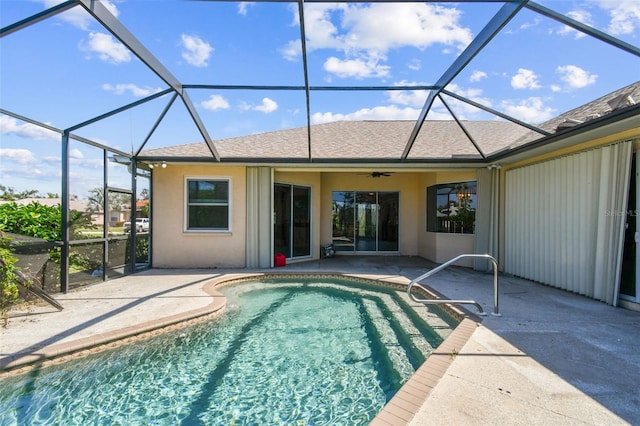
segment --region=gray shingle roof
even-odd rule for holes
[[[338,121],[311,126],[311,157],[316,160],[337,161],[360,160],[396,160],[401,158],[415,122],[411,121]],[[308,158],[308,131],[306,127],[300,127],[239,137],[215,140],[214,144],[223,160],[275,160],[282,159],[303,160]],[[459,157],[481,158],[480,154],[458,123],[452,120],[426,120],[408,156],[410,160],[448,159]],[[512,122],[494,120],[490,121],[461,121],[463,126],[484,155],[488,156],[499,151],[524,145],[542,138],[542,134],[530,130]],[[623,107],[633,100],[640,103],[640,81],[611,93],[585,105],[563,114],[540,125],[541,129],[553,134],[562,123],[584,123],[596,117],[605,115],[613,111],[610,102],[619,98]],[[212,155],[204,142],[144,150],[140,155],[149,158],[182,159],[213,159]]]
[[[576,125],[583,124],[596,118],[604,116],[616,110],[616,103],[618,109],[632,105],[633,102],[640,103],[640,81],[632,84],[610,93],[584,105],[560,115],[539,125],[538,127],[552,134],[562,130],[559,126],[566,125],[565,129]],[[535,132],[528,132],[510,145],[511,149],[533,141],[540,138],[540,134]]]
[[[397,159],[401,157],[415,123],[414,121],[339,121],[311,126],[311,150],[312,158],[325,160],[372,159]],[[308,159],[308,139],[306,127],[297,128],[213,141],[222,159]],[[425,121],[409,155],[409,159],[432,159],[451,158],[455,156],[481,156],[465,134],[455,121]],[[519,137],[525,134],[527,130],[513,123],[500,121],[464,121],[463,124],[485,155],[493,153],[507,146]],[[211,154],[204,142],[182,145],[142,151],[141,155],[145,157],[179,158],[212,158]]]

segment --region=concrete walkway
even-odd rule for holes
[[[452,354],[454,360],[411,420],[390,423],[420,425],[483,425],[580,424],[591,425],[640,424],[640,313],[613,307],[570,293],[515,278],[500,277],[500,317],[487,315],[466,343]],[[69,347],[142,326],[167,326],[179,319],[215,313],[224,302],[224,297],[212,289],[212,280],[243,276],[254,271],[188,270],[150,270],[144,272],[57,296],[65,308],[62,312],[41,304],[10,313],[9,327],[1,330],[0,351],[0,366],[26,359],[39,359],[53,347]],[[269,272],[331,272],[367,275],[405,283],[432,268],[433,264],[420,258],[404,257],[342,257],[292,264]],[[453,267],[441,272],[426,282],[430,287],[454,299],[475,299],[490,313],[493,309],[492,275],[475,273],[466,269]]]

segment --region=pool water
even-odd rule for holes
[[[227,297],[227,311],[221,318],[110,351],[4,380],[0,390],[0,424],[130,425],[135,424],[171,425],[214,424],[351,425],[368,424],[455,325],[447,315],[423,307],[413,310],[403,292],[381,287],[373,287],[344,281],[318,282],[300,280],[238,284],[220,288]]]

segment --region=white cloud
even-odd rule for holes
[[[78,149],[76,147],[75,149],[71,149],[69,152],[69,158],[74,159],[83,159],[84,157],[83,153]]]
[[[148,96],[161,91],[161,88],[154,88],[148,87],[142,88],[132,83],[111,85],[111,84],[106,83],[102,85],[103,90],[113,92],[118,95],[121,95],[127,92],[129,92],[135,97],[139,98]]]
[[[81,6],[76,6],[66,11],[59,15],[60,19],[67,22],[80,29],[87,30],[92,22],[96,22]],[[119,15],[119,11],[114,3],[109,0],[102,0],[101,3],[108,11],[116,17]],[[43,0],[42,2],[46,9],[54,6],[63,2],[65,0]]]
[[[18,124],[17,120],[11,117],[4,115],[0,115],[0,134],[12,134],[24,138],[39,140],[48,140],[59,141],[61,138],[59,134],[50,130],[44,128],[30,123]]]
[[[574,88],[582,88],[590,85],[595,83],[598,77],[596,74],[592,74],[581,68],[574,65],[558,66],[556,72],[561,75],[561,80],[568,84],[569,87]]]
[[[372,77],[387,77],[389,74],[390,66],[379,65],[377,60],[371,59],[365,61],[361,59],[341,60],[335,57],[328,58],[324,64],[324,70],[341,78],[350,77],[359,78]]]
[[[389,100],[393,104],[413,107],[421,110],[424,106],[428,95],[429,90],[404,90],[400,91],[389,91],[386,93]],[[483,92],[481,88],[465,89],[455,84],[449,84],[446,88],[447,90],[487,106],[491,108],[492,102],[488,99],[483,97]],[[466,119],[475,115],[481,112],[478,108],[456,99],[447,97],[447,103],[456,113],[459,118]],[[450,114],[441,103],[435,102],[428,115],[428,119],[452,119]],[[398,86],[428,86],[428,84],[421,82],[411,82],[404,80],[394,84]]]
[[[89,40],[85,43],[81,44],[81,48],[89,52],[97,53],[100,59],[106,62],[117,64],[130,61],[132,56],[128,49],[109,34],[97,32],[89,32]]]
[[[212,48],[210,44],[199,37],[185,34],[182,34],[181,39],[183,49],[182,56],[189,64],[198,67],[205,67],[208,65],[208,61],[214,49]]]
[[[322,113],[314,113],[311,117],[312,124],[318,124],[337,121],[350,121],[373,120],[416,120],[422,110],[409,107],[401,108],[393,106],[379,106],[372,108],[364,108],[354,112],[345,114],[328,112]]]
[[[37,163],[36,157],[30,150],[26,149],[18,149],[4,148],[0,148],[0,157],[7,159],[20,164],[30,164]]]
[[[475,69],[469,79],[470,82],[477,82],[488,77],[486,73],[482,71],[476,70]]]
[[[511,79],[511,86],[515,89],[537,89],[541,87],[538,81],[538,76],[531,70],[520,68],[517,73]]]
[[[276,102],[269,98],[266,97],[262,99],[262,104],[254,107],[253,110],[265,113],[270,113],[275,111],[278,109],[278,105]]]
[[[201,102],[201,106],[207,110],[214,111],[224,109],[228,109],[230,106],[227,100],[223,96],[219,95],[211,95],[208,100]]]
[[[550,119],[556,115],[556,112],[553,108],[545,106],[542,99],[538,97],[531,97],[516,103],[512,101],[504,101],[500,104],[507,114],[513,117],[529,123],[540,123]]]
[[[386,54],[389,50],[407,47],[412,47],[423,50],[437,43],[451,48],[452,53],[461,52],[472,40],[472,31],[460,24],[461,12],[453,7],[430,4],[406,3],[340,4],[310,3],[305,6],[305,25],[308,51],[330,49],[344,52],[344,58],[340,59],[332,57],[324,69],[331,73],[337,72],[339,76],[362,75],[367,72],[372,76],[389,76],[390,68],[379,63],[387,60]],[[286,59],[291,59],[300,54],[300,40],[288,42],[280,51]],[[360,71],[344,71],[356,67]]]
[[[520,30],[524,30],[538,26],[542,21],[539,17],[534,17],[533,21],[527,22],[524,23],[520,25],[518,29]],[[508,33],[513,33],[513,31],[512,31]]]
[[[566,16],[589,26],[593,26],[592,16],[589,12],[582,10],[575,10],[567,13]],[[576,30],[571,27],[564,25],[560,30],[556,31],[557,34],[562,35],[573,35],[577,39],[586,36],[586,34],[582,32]]]
[[[238,5],[238,14],[245,16],[246,16],[248,7],[251,6],[252,6],[256,3],[254,2],[240,2]]]
[[[296,40],[293,40],[288,42],[284,47],[277,49],[283,57],[285,59],[293,62],[298,60],[301,55],[302,50],[300,38]]]
[[[276,111],[278,108],[278,104],[270,98],[262,98],[262,103],[258,105],[253,105],[246,102],[242,102],[239,106],[241,111],[251,111],[249,110],[256,111],[266,113],[270,113]]]
[[[492,102],[490,99],[483,97],[483,89],[475,88],[465,89],[454,83],[447,85],[446,89],[451,92],[464,97],[488,107],[492,107]],[[447,102],[450,103],[459,103],[464,110],[468,112],[477,112],[477,108],[473,106],[463,102],[453,99]]]
[[[428,91],[424,90],[403,90],[401,91],[388,91],[387,95],[390,101],[395,104],[404,105],[422,108],[423,107],[428,95]]]
[[[348,30],[343,40],[348,48],[361,48],[384,52],[392,48],[408,46],[412,46],[423,49],[437,43],[455,47],[460,51],[472,41],[472,35],[470,29],[461,27],[459,23],[461,12],[455,8],[436,5],[407,3],[399,4],[387,4],[380,3],[367,6],[351,6],[345,11],[342,22],[344,28]],[[384,31],[379,30],[384,27]]]
[[[597,3],[600,7],[608,11],[610,15],[611,19],[608,27],[608,31],[615,35],[628,34],[633,34],[637,27],[640,26],[640,2],[637,0],[618,0],[614,1],[608,0],[598,0]]]

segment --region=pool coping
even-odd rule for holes
[[[87,337],[43,347],[30,347],[0,360],[0,380],[6,377],[23,374],[36,369],[58,364],[124,345],[215,318],[223,314],[226,306],[226,297],[215,289],[219,287],[262,278],[342,278],[352,281],[379,285],[397,290],[404,290],[409,282],[403,277],[337,272],[286,272],[264,272],[233,274],[224,274],[207,280],[201,288],[206,294],[212,297],[212,302],[206,306],[179,313]],[[372,421],[370,425],[406,425],[411,421],[456,357],[459,352],[479,325],[481,319],[462,307],[451,305],[439,305],[460,322],[410,378],[387,403]],[[424,293],[425,297],[440,299],[445,297],[435,290],[426,286],[418,286],[415,291]]]

